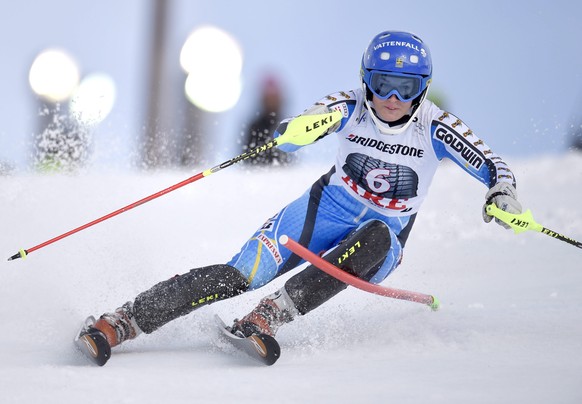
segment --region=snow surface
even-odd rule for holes
[[[443,303],[437,313],[421,305],[378,296],[350,288],[319,309],[282,328],[278,335],[283,357],[272,368],[255,365],[220,341],[211,317],[216,312],[228,321],[245,314],[262,296],[282,286],[286,276],[259,290],[204,308],[115,349],[111,361],[103,368],[90,366],[76,353],[71,340],[85,316],[113,309],[161,280],[199,266],[226,261],[261,223],[327,171],[327,166],[303,165],[291,168],[248,171],[237,165],[32,253],[27,259],[0,263],[0,403],[191,403],[214,402],[347,403],[380,402],[403,403],[582,403],[582,250],[532,231],[517,235],[493,224],[483,224],[480,214],[485,188],[452,164],[443,164],[412,232],[401,267],[383,284],[436,295]],[[183,180],[197,172],[173,171],[156,173],[101,172],[72,175],[16,174],[0,177],[0,246],[5,258]],[[582,239],[582,155],[570,155],[532,159],[508,159],[518,178],[521,201],[541,224],[577,239]]]

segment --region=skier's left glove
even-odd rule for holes
[[[500,182],[490,188],[485,197],[486,201],[482,209],[483,220],[487,223],[491,222],[493,216],[488,215],[486,211],[487,205],[494,203],[501,210],[514,214],[520,214],[522,211],[522,206],[517,200],[517,192],[515,188],[512,184],[504,182]],[[496,218],[495,222],[507,229],[510,229],[510,226]]]

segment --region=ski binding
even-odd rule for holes
[[[280,358],[280,347],[277,341],[272,336],[264,334],[253,335],[248,337],[240,337],[235,335],[230,332],[230,329],[218,315],[215,315],[214,317],[224,339],[239,350],[247,354],[248,356],[257,361],[268,366],[272,365]]]

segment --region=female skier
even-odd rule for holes
[[[342,118],[322,136],[335,136],[339,146],[334,165],[303,194],[266,221],[249,239],[228,263],[197,268],[159,283],[114,311],[103,315],[96,321],[90,316],[79,336],[107,342],[106,350],[142,333],[150,333],[163,325],[204,305],[229,298],[261,287],[304,262],[278,243],[279,236],[285,234],[315,253],[332,251],[324,258],[337,261],[354,240],[360,241],[361,249],[339,264],[341,268],[373,283],[382,282],[400,263],[405,244],[440,161],[446,157],[487,187],[482,214],[487,223],[493,218],[484,211],[485,204],[493,203],[511,213],[521,213],[521,206],[517,199],[515,178],[508,166],[460,119],[426,99],[433,71],[429,48],[418,36],[405,32],[387,31],[374,36],[363,54],[360,71],[361,88],[330,94],[306,110],[303,115],[341,111]],[[309,266],[288,280],[282,288],[261,300],[256,308],[232,325],[231,332],[241,337],[260,333],[274,336],[280,326],[314,309],[344,289],[346,285],[313,267]],[[283,121],[275,132],[274,138],[283,133],[292,118]],[[289,153],[300,147],[285,143],[280,149]],[[102,364],[109,358],[107,351]]]

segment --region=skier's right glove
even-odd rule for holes
[[[490,188],[485,197],[486,201],[482,209],[483,220],[487,223],[491,222],[493,216],[488,215],[486,209],[487,205],[494,203],[501,210],[514,214],[520,214],[522,211],[522,206],[517,200],[517,192],[515,188],[512,184],[505,182],[500,182]],[[496,218],[495,220],[498,224],[507,229],[511,227],[502,221]]]
[[[312,115],[324,114],[328,114],[333,112],[330,108],[325,105],[319,103],[314,105],[306,110],[299,116]],[[274,133],[274,139],[285,133],[287,127],[292,120],[297,118],[290,118],[282,121],[278,126]],[[338,120],[323,133],[318,137],[311,142],[312,144],[331,133],[335,132],[341,125],[341,120]],[[287,143],[279,146],[280,149],[286,152],[293,152],[299,149],[301,146],[289,143]],[[308,144],[304,143],[303,145]]]
[[[319,104],[315,104],[303,112],[301,115],[310,115],[327,114],[333,112],[327,105]],[[339,129],[342,120],[338,120],[334,125],[330,126],[326,132],[320,136],[320,138],[324,137],[328,134],[332,133]]]

